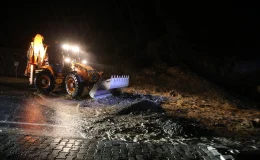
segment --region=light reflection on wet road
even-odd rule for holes
[[[80,137],[79,133],[74,128],[69,126],[72,122],[72,117],[64,113],[62,113],[46,106],[39,98],[34,96],[30,97],[15,96],[5,95],[0,95],[0,132],[9,132],[26,133],[30,133],[40,135],[51,136],[74,137]]]

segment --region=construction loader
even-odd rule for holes
[[[129,75],[112,75],[110,79],[103,80],[103,72],[99,72],[89,65],[88,65],[86,60],[82,58],[79,47],[75,46],[63,45],[61,46],[60,44],[50,45],[43,44],[44,37],[38,33],[33,39],[29,46],[27,53],[27,65],[25,71],[25,76],[29,77],[29,84],[34,85],[38,91],[42,93],[47,94],[54,90],[54,88],[59,87],[63,87],[66,91],[72,98],[76,98],[81,96],[85,88],[89,88],[89,95],[94,99],[105,97],[112,95],[112,90],[123,88],[129,85]]]

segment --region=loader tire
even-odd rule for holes
[[[78,75],[73,73],[71,73],[67,75],[65,79],[65,85],[67,93],[73,98],[77,98],[81,96],[84,90],[84,86],[83,83],[80,82],[80,79]]]
[[[53,78],[52,74],[46,71],[41,71],[43,72],[39,72],[36,76],[35,79],[35,83],[34,83],[37,90],[42,93],[45,94],[49,94],[49,92],[50,92],[54,89],[55,85],[54,76]]]

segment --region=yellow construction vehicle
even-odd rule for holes
[[[27,65],[25,71],[25,76],[28,76],[30,85],[35,85],[35,86],[39,92],[47,94],[52,91],[56,87],[64,87],[69,95],[74,98],[81,96],[83,92],[85,87],[90,88],[89,95],[93,98],[100,98],[105,97],[111,95],[111,90],[126,87],[129,85],[129,75],[124,75],[120,76],[116,75],[111,76],[111,78],[106,80],[102,80],[103,72],[99,72],[89,65],[87,65],[87,61],[83,59],[80,53],[80,48],[76,46],[62,45],[61,47],[59,44],[53,45],[47,45],[43,44],[44,37],[38,33],[33,39],[33,41],[29,44],[29,48],[27,52]]]

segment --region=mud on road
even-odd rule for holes
[[[114,96],[96,100],[90,99],[79,102],[78,110],[83,116],[80,120],[82,125],[79,128],[84,138],[93,138],[107,140],[119,140],[139,142],[147,142],[160,143],[164,142],[173,144],[180,143],[190,144],[191,143],[202,143],[210,145],[214,144],[217,145],[223,145],[238,149],[249,150],[254,150],[259,149],[260,141],[255,139],[247,140],[249,139],[235,139],[214,135],[213,131],[208,129],[204,126],[194,120],[169,116],[161,106],[161,104],[168,100],[162,96],[157,96],[125,93],[117,97],[112,97]]]

